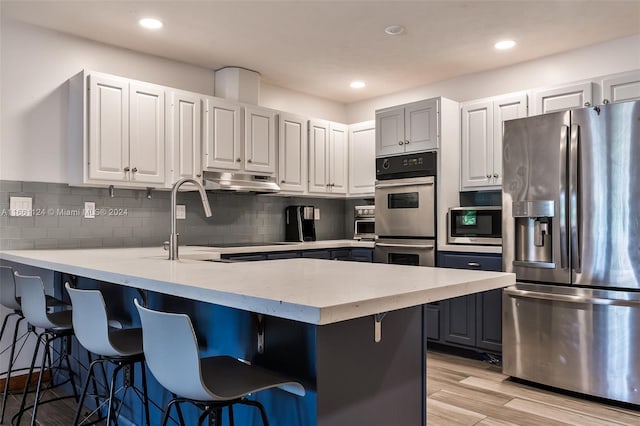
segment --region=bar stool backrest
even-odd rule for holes
[[[12,310],[21,310],[21,306],[17,299],[16,289],[16,285],[14,277],[14,269],[8,266],[0,266],[0,304]]]
[[[52,323],[47,316],[46,297],[42,280],[39,276],[25,276],[15,273],[15,282],[20,290],[21,298],[21,308],[24,315],[28,322],[33,326],[45,329],[55,328],[56,324]]]
[[[72,305],[72,320],[74,332],[80,344],[89,351],[98,355],[115,357],[123,355],[113,347],[109,338],[109,325],[106,307],[102,293],[98,290],[89,290],[70,288],[69,283],[65,283],[65,287],[70,297]]]
[[[142,307],[137,300],[133,300],[141,319],[143,334],[143,345],[146,362],[153,375],[164,388],[180,397],[200,401],[210,401],[222,399],[208,391],[202,382],[200,363],[197,340],[190,318],[184,314],[180,314],[161,312]]]

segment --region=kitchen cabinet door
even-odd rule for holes
[[[181,178],[188,178],[199,179],[202,175],[202,158],[201,154],[202,134],[201,122],[203,97],[199,94],[179,91],[172,91],[170,105],[171,117],[169,131],[171,142],[171,148],[173,153],[171,185]]]
[[[476,347],[495,352],[501,352],[502,348],[502,289],[497,289],[476,294],[476,310],[477,314],[476,323]]]
[[[618,74],[613,76],[609,76],[602,79],[603,103],[613,103],[622,102],[640,99],[640,71],[635,71],[628,73]]]
[[[555,88],[543,89],[537,89],[533,91],[533,113],[530,115],[536,115],[553,112],[566,110],[588,106],[593,104],[593,83],[588,82],[584,83],[579,83]]]
[[[443,305],[443,317],[444,327],[443,338],[444,342],[453,343],[472,347],[476,345],[476,295],[468,295],[455,298],[449,299]]]
[[[240,170],[242,167],[241,144],[241,109],[240,105],[215,98],[207,98],[205,105],[205,148],[203,164],[205,168],[209,169]]]
[[[348,156],[349,160],[349,194],[370,195],[374,195],[375,179],[375,121],[360,123],[349,126],[349,152]]]
[[[328,162],[329,156],[329,140],[330,136],[329,123],[325,121],[317,120],[309,120],[309,187],[308,189],[310,193],[328,193],[330,183]]]
[[[129,84],[128,80],[98,73],[93,73],[88,76],[89,93],[88,142],[88,151],[87,160],[88,164],[87,177],[89,181],[98,180],[98,181],[127,182],[129,178]]]
[[[329,159],[328,163],[329,169],[329,192],[337,194],[346,194],[348,182],[347,172],[348,126],[336,123],[330,123],[329,150]]]
[[[492,184],[493,167],[494,120],[493,116],[494,110],[492,101],[464,103],[461,109],[462,119],[461,148],[462,152],[461,159],[461,186],[465,189],[474,189],[478,187],[486,187]]]
[[[275,152],[275,136],[276,116],[275,112],[267,109],[255,107],[244,106],[244,135],[245,145],[244,166],[245,170],[262,174],[274,174],[276,165]]]
[[[405,112],[404,107],[398,107],[376,112],[375,126],[376,130],[376,156],[384,156],[404,153],[405,117]]]
[[[431,150],[438,148],[438,128],[439,124],[438,103],[438,99],[430,99],[421,102],[410,104],[405,108],[405,139],[404,144],[405,152],[415,152]]]
[[[493,100],[493,128],[493,141],[490,158],[492,163],[490,169],[492,173],[492,184],[499,188],[502,188],[502,157],[503,125],[504,121],[513,119],[526,117],[528,113],[528,97],[526,93],[522,92],[499,97]]]
[[[307,119],[302,117],[287,113],[279,113],[279,131],[278,136],[279,142],[278,159],[278,178],[280,187],[282,192],[304,193],[307,191],[308,177],[308,166]]]
[[[130,87],[130,165],[131,169],[130,176],[131,182],[150,184],[164,184],[166,179],[165,122],[165,91],[163,87],[149,84],[131,82]]]

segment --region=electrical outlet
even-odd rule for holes
[[[314,220],[320,220],[320,209],[318,208],[314,208]]]
[[[84,205],[84,218],[95,218],[95,202],[85,202]]]
[[[177,205],[176,208],[176,218],[179,219],[186,219],[186,205]]]
[[[10,196],[10,205],[9,216],[32,216],[32,197],[24,197]]]

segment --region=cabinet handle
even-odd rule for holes
[[[399,140],[398,145],[403,145],[404,143],[404,141],[400,141]]]
[[[494,178],[498,178],[499,176],[499,174],[498,173],[494,173],[493,176]]]
[[[138,170],[135,166],[132,170],[132,173],[136,173]]]
[[[252,160],[250,159],[247,160],[248,163],[252,163]]]
[[[406,139],[405,144],[409,144],[410,142],[411,141],[407,140]]]
[[[603,104],[608,104],[611,102],[607,99],[604,99],[603,102]]]
[[[489,180],[491,178],[491,174],[487,174],[486,176]]]
[[[281,180],[281,184],[284,184],[285,182],[285,180]]]
[[[241,160],[242,159],[238,158],[237,157],[236,162],[241,162]]]
[[[477,268],[481,267],[481,265],[479,263],[475,262],[469,262],[468,261],[467,266]]]
[[[587,101],[587,102],[584,103],[585,108],[586,107],[590,107],[591,105],[591,103]]]
[[[201,174],[197,174],[196,177],[199,178],[201,177]]]
[[[130,167],[126,166],[128,167],[124,167],[124,172],[129,172],[130,171]]]

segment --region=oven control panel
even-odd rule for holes
[[[397,156],[383,157],[376,158],[376,179],[381,180],[428,176],[435,176],[437,168],[436,164],[436,152],[423,152]]]

